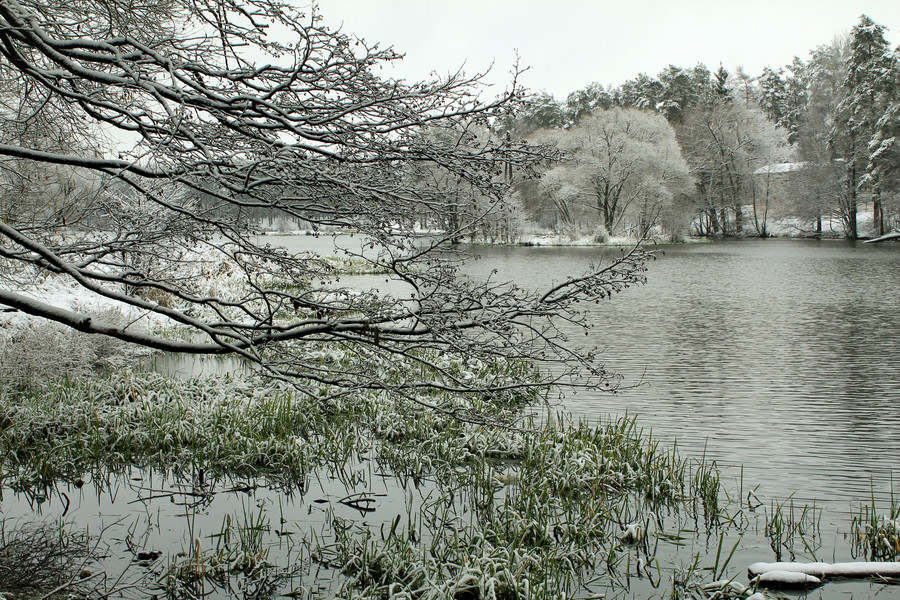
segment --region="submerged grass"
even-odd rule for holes
[[[777,561],[787,560],[792,561],[801,556],[810,560],[815,560],[817,553],[821,547],[821,510],[814,505],[795,506],[793,499],[789,498],[781,502],[772,502],[766,513],[765,533]]]
[[[250,598],[267,598],[281,596],[302,569],[303,557],[299,554],[290,553],[293,559],[289,564],[276,564],[269,560],[269,548],[266,539],[272,528],[264,510],[250,511],[245,507],[240,520],[233,520],[230,515],[226,515],[219,530],[204,537],[195,536],[193,531],[189,531],[183,548],[155,570],[156,582],[150,588],[168,598],[204,598],[214,594]]]
[[[234,476],[258,478],[302,492],[307,477],[324,469],[352,482],[365,479],[347,472],[365,465],[392,476],[398,489],[427,483],[428,495],[407,505],[407,514],[384,526],[363,518],[351,521],[328,512],[321,534],[306,539],[310,557],[327,557],[328,568],[343,573],[336,596],[363,598],[550,598],[601,593],[654,570],[655,545],[675,534],[667,528],[666,516],[685,511],[691,520],[718,524],[720,485],[714,465],[683,460],[644,434],[630,418],[594,425],[559,416],[540,421],[520,411],[529,398],[498,404],[476,399],[463,408],[506,418],[514,414],[521,420],[511,429],[464,421],[440,412],[415,410],[405,401],[379,394],[327,404],[255,378],[218,377],[184,380],[124,370],[101,380],[63,380],[12,402],[0,402],[0,471],[5,488],[46,495],[59,480],[73,483],[139,467],[191,478],[199,491],[213,490],[215,480]],[[263,597],[283,574],[270,567],[261,537],[272,532],[259,513],[239,524],[224,522],[220,531],[204,539],[192,536],[160,576],[160,587],[170,598],[205,594],[207,589],[227,590],[234,578],[256,581]]]

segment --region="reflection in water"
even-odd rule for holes
[[[660,439],[676,439],[683,452],[710,457],[736,479],[743,469],[744,483],[760,484],[759,494],[825,503],[844,516],[849,502],[868,501],[872,488],[883,500],[889,492],[900,436],[900,324],[896,314],[896,290],[900,289],[900,250],[899,246],[787,240],[743,241],[664,247],[660,258],[649,265],[648,285],[626,291],[592,310],[600,326],[591,332],[609,368],[625,377],[625,384],[644,383],[615,395],[580,393],[564,400],[565,409],[581,417],[596,419],[628,412]],[[479,273],[497,267],[502,277],[525,286],[539,286],[615,250],[591,248],[477,248],[484,259],[470,267]]]

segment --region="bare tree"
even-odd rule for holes
[[[26,206],[27,217],[0,222],[0,251],[5,272],[21,279],[52,272],[86,291],[165,318],[189,331],[181,340],[103,321],[98,315],[72,311],[25,294],[13,283],[0,284],[0,304],[89,333],[101,334],[161,350],[198,354],[237,354],[260,364],[270,375],[291,381],[311,393],[343,394],[360,389],[388,389],[437,408],[457,394],[501,395],[534,383],[529,374],[505,368],[513,361],[547,361],[557,382],[588,386],[609,385],[609,378],[593,351],[570,342],[556,327],[559,322],[587,327],[577,302],[599,299],[644,277],[640,249],[537,291],[464,277],[450,235],[415,236],[409,215],[432,215],[428,222],[446,222],[451,206],[408,174],[420,167],[442,171],[500,202],[506,190],[501,174],[507,167],[526,168],[542,153],[530,147],[450,136],[421,135],[424,129],[454,129],[490,119],[520,97],[514,80],[510,90],[492,103],[479,101],[480,77],[457,74],[444,79],[412,84],[376,77],[375,69],[399,55],[326,28],[316,15],[303,15],[277,0],[171,0],[137,8],[125,0],[0,0],[0,70],[25,90],[2,115],[2,130],[50,119],[91,143],[44,146],[21,136],[0,142],[0,158],[83,171],[102,185],[90,217],[76,226]],[[305,221],[320,231],[351,233],[365,240],[359,256],[405,286],[409,296],[401,298],[340,287],[331,263],[312,253],[295,255],[254,242],[246,215],[263,209]],[[218,269],[241,279],[243,285],[228,292],[211,288],[209,277],[189,267],[199,251],[218,257]],[[449,354],[482,364],[485,376],[474,383],[443,360]],[[98,146],[98,132],[115,142]],[[445,394],[422,396],[423,389]]]
[[[690,111],[681,130],[681,141],[699,183],[698,207],[701,233],[708,234],[744,235],[744,205],[751,205],[753,223],[756,234],[764,237],[768,235],[766,228],[768,200],[764,181],[763,190],[758,189],[753,173],[764,165],[786,161],[790,157],[785,135],[766,119],[760,109],[734,101],[718,103],[712,106]]]

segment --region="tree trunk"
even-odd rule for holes
[[[714,235],[719,233],[720,229],[720,224],[718,218],[717,213],[715,209],[709,209],[708,214],[710,226],[709,227],[710,234]]]
[[[855,241],[858,237],[857,212],[857,181],[856,166],[851,162],[848,175],[848,190],[849,194],[847,212],[847,219],[848,225],[847,238]]]
[[[873,186],[873,221],[876,236],[881,236],[885,234],[883,207],[881,195],[881,188],[880,184],[877,180]]]

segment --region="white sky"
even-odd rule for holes
[[[386,75],[412,80],[426,79],[433,70],[442,76],[461,67],[469,74],[494,66],[488,79],[501,93],[518,50],[521,64],[532,68],[521,80],[529,89],[548,91],[563,101],[570,92],[594,82],[618,85],[642,72],[655,75],[670,63],[688,69],[701,61],[714,70],[721,61],[732,74],[739,65],[756,77],[767,64],[775,68],[788,64],[795,54],[806,60],[811,49],[849,31],[862,12],[888,28],[887,40],[896,45],[898,38],[893,29],[900,27],[900,0],[404,0],[316,0],[325,23],[333,28],[344,27],[341,31],[407,54],[401,64]]]

